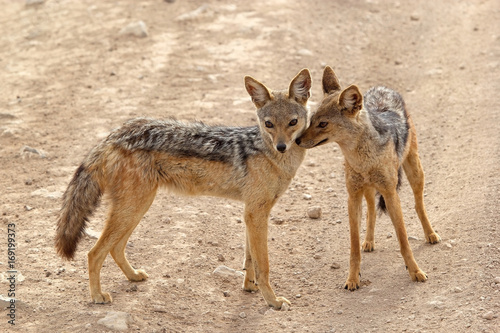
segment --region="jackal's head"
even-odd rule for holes
[[[309,128],[295,142],[300,146],[304,148],[312,148],[326,143],[333,142],[342,143],[343,141],[350,140],[356,127],[357,117],[359,112],[363,106],[363,97],[358,87],[354,85],[352,85],[342,90],[338,80],[331,67],[327,66],[324,70],[322,81],[324,97],[316,112],[312,116]]]
[[[274,91],[270,90],[263,84],[249,76],[245,76],[245,86],[252,99],[252,101],[257,108],[257,114],[262,135],[272,140],[273,148],[284,154],[293,145],[295,140],[300,136],[307,127],[309,122],[309,115],[307,107],[307,102],[310,96],[310,90],[312,81],[308,69],[304,69],[295,76],[291,82],[288,91]]]

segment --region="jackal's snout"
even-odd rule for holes
[[[285,143],[281,143],[281,142],[277,144],[276,148],[279,152],[284,153],[285,153],[286,149],[287,149],[287,145]]]

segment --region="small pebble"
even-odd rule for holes
[[[483,320],[484,319],[491,320],[495,317],[493,312],[492,311],[488,311],[488,312],[482,315]]]
[[[247,317],[246,316],[245,312],[241,312],[239,315],[239,317],[243,319]]]
[[[495,277],[494,282],[494,283],[499,284],[500,284],[500,277]]]
[[[316,206],[312,206],[314,207],[310,207],[307,211],[307,214],[309,218],[314,219],[318,219],[321,217],[322,213],[321,207]]]
[[[218,261],[223,262],[225,261],[225,257],[221,254],[219,254],[218,257]]]
[[[308,194],[304,194],[303,197],[304,200],[311,200],[312,198],[312,196]]]
[[[290,306],[289,304],[284,302],[281,307],[281,311],[288,311],[290,310]]]
[[[339,264],[335,262],[331,264],[330,268],[333,269],[338,269],[340,268],[340,264]]]

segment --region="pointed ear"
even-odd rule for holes
[[[312,81],[310,73],[308,69],[304,69],[299,72],[291,82],[289,88],[289,98],[294,99],[300,104],[305,105],[307,101],[311,95],[310,92]]]
[[[269,91],[266,86],[261,83],[253,78],[249,76],[245,76],[245,86],[247,91],[251,97],[252,101],[258,109],[262,108],[267,102],[271,100],[271,97]]]
[[[350,116],[355,116],[359,110],[361,110],[363,106],[363,97],[359,89],[356,85],[351,85],[342,92],[339,97],[339,103],[345,113]]]
[[[341,87],[339,81],[336,76],[333,70],[330,66],[326,66],[324,70],[323,75],[322,81],[323,89],[324,94],[328,94],[341,90]]]

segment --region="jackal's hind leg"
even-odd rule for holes
[[[130,281],[139,281],[144,280],[149,276],[142,270],[135,270],[126,259],[124,251],[128,239],[135,228],[152,203],[156,193],[156,188],[150,189],[140,188],[138,185],[135,189],[111,199],[111,204],[105,226],[99,239],[92,249],[88,252],[89,277],[90,291],[92,299],[95,303],[107,303],[112,301],[111,297],[108,293],[102,292],[100,282],[100,272],[103,263],[108,253],[111,253],[115,261]]]
[[[434,244],[441,241],[441,237],[435,232],[430,223],[427,215],[423,199],[424,185],[424,174],[418,154],[415,149],[410,152],[403,164],[404,171],[411,186],[414,194],[416,212],[421,222],[427,242]]]

